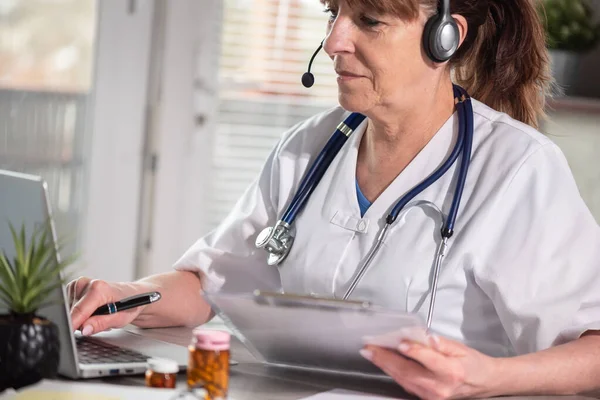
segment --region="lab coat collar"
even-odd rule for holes
[[[374,202],[364,215],[364,219],[372,219],[380,222],[391,210],[400,198],[430,175],[446,161],[452,151],[458,135],[458,118],[455,112],[427,144]],[[336,204],[344,204],[344,210],[348,210],[354,217],[361,218],[355,185],[358,151],[368,123],[368,118],[358,128],[342,150],[341,159],[336,172],[337,180],[335,193],[343,193],[343,200]],[[331,210],[333,215],[340,210]]]

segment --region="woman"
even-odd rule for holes
[[[76,301],[72,311],[73,322],[86,335],[132,323],[144,327],[201,324],[209,319],[212,311],[199,295],[202,289],[225,287],[237,290],[281,287],[287,292],[342,296],[379,233],[394,202],[444,163],[456,140],[457,122],[451,74],[473,97],[475,131],[470,167],[455,229],[440,276],[432,328],[440,336],[432,336],[430,346],[405,342],[396,352],[370,346],[360,352],[406,389],[423,398],[450,398],[521,394],[568,394],[600,388],[600,291],[600,230],[579,195],[565,159],[553,143],[535,130],[549,83],[544,35],[531,0],[453,0],[451,10],[459,30],[460,48],[449,62],[434,62],[424,50],[422,37],[426,22],[439,11],[435,0],[333,0],[325,2],[330,18],[324,48],[333,61],[338,77],[340,106],[291,128],[273,151],[257,181],[245,193],[226,220],[217,229],[193,245],[176,264],[175,271],[131,283],[110,283],[81,278],[68,286]],[[414,207],[393,225],[385,245],[351,297],[426,315],[431,286],[430,274],[441,225],[426,207]],[[266,253],[254,247],[258,233],[281,217],[311,163],[349,110],[368,116],[333,161],[295,223],[296,237],[292,250],[279,268],[267,266]],[[96,306],[158,288],[164,299],[156,304],[108,316],[89,318]],[[414,200],[428,200],[448,214],[458,170],[456,166]]]

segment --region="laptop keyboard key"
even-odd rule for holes
[[[124,349],[102,342],[87,338],[77,338],[77,347],[79,359],[81,363],[88,364],[124,363],[139,362],[145,362],[148,358],[148,357],[140,353],[128,349]]]

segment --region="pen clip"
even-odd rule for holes
[[[152,303],[157,301],[161,299],[161,294],[158,292],[148,292],[146,293],[134,295],[120,300],[116,303],[125,303],[130,301],[148,297],[150,302]]]

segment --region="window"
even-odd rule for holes
[[[78,228],[84,193],[84,165],[85,123],[91,87],[96,17],[96,0],[3,0],[0,4],[0,168],[39,175],[47,180],[56,222],[60,232],[74,233]]]
[[[325,36],[327,17],[318,0],[224,0],[219,76],[220,94],[217,130],[213,141],[211,181],[207,230],[217,225],[231,209],[244,190],[257,176],[267,156],[283,133],[295,124],[337,104],[337,85],[330,59],[322,51],[316,58],[312,70],[317,81],[311,89],[304,88],[300,82],[302,75],[306,71],[310,58]]]

